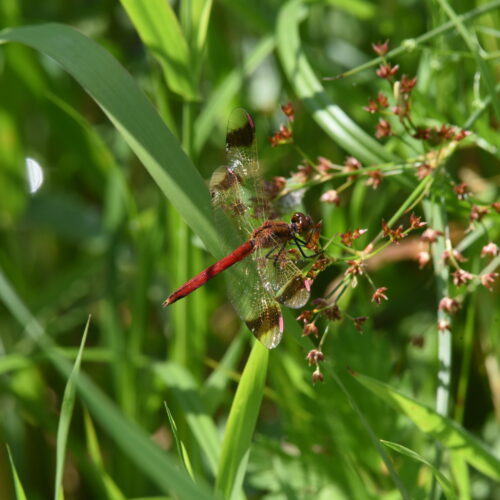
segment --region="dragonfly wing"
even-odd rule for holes
[[[216,219],[223,242],[236,246],[249,239],[253,230],[261,225],[263,221],[269,219],[269,205],[265,200],[258,162],[254,123],[251,117],[244,109],[238,108],[232,112],[229,120],[226,138],[226,165],[215,170],[210,181],[210,190]],[[270,349],[276,347],[282,338],[283,330],[283,321],[279,304],[273,298],[274,293],[270,293],[263,285],[254,260],[251,256],[230,268],[227,272],[229,295],[235,308],[257,339]]]
[[[286,254],[282,253],[282,259],[276,258],[276,254],[268,256],[269,249],[259,249],[254,252],[258,272],[264,287],[278,302],[288,307],[296,309],[303,307],[310,298],[310,291],[302,272],[292,260],[286,258]]]
[[[231,300],[239,315],[256,338],[269,349],[276,347],[281,340],[283,333],[283,320],[280,307],[274,298],[264,287],[257,270],[255,261],[250,257],[230,268],[227,278]]]

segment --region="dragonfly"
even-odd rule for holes
[[[292,215],[290,223],[273,219],[269,196],[265,195],[264,185],[259,170],[254,123],[250,115],[243,108],[238,108],[231,113],[226,134],[226,165],[217,168],[212,175],[209,186],[217,228],[226,241],[232,241],[236,249],[191,279],[170,295],[162,305],[167,306],[188,295],[220,273],[230,268],[228,283],[230,297],[239,315],[256,338],[269,349],[275,348],[281,341],[284,329],[284,323],[280,305],[296,309],[303,307],[309,299],[311,282],[298,267],[299,260],[308,259],[320,254],[318,247],[320,224],[314,224],[310,216],[297,212]],[[307,255],[311,250],[315,253]]]

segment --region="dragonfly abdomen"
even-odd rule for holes
[[[241,245],[232,252],[211,266],[210,266],[201,272],[175,291],[164,301],[163,306],[167,306],[188,295],[204,284],[215,276],[243,259],[252,253],[255,247],[255,243],[253,240],[249,240]]]

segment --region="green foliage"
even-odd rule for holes
[[[0,498],[286,498],[492,498],[499,495],[498,381],[500,316],[498,283],[490,283],[500,263],[491,242],[500,246],[499,181],[500,142],[497,127],[500,117],[498,73],[500,1],[435,2],[342,0],[267,2],[192,0],[179,2],[123,0],[119,4],[13,1],[0,2],[0,364],[1,384],[0,427],[6,449]],[[205,180],[222,163],[226,123],[230,110],[241,105],[251,112],[256,125],[261,166],[266,179],[280,183],[279,201],[292,202],[323,223],[321,242],[331,262],[316,277],[311,293],[317,300],[303,314],[306,337],[295,311],[284,310],[285,336],[279,348],[269,351],[253,339],[231,308],[220,276],[166,310],[160,305],[170,292],[223,254]],[[433,243],[423,241],[413,212],[439,233]],[[44,178],[39,189],[30,184],[40,172],[25,173],[27,157],[39,164]],[[381,65],[397,66],[397,75],[379,79]],[[371,44],[391,40],[388,53],[375,54]],[[267,140],[283,123],[293,138],[274,134],[275,148]],[[295,110],[291,121],[278,108],[290,100]],[[419,252],[428,252],[428,266],[418,269]],[[417,83],[405,95],[403,75]],[[472,132],[463,141],[460,129]]]

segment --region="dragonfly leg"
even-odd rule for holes
[[[274,260],[275,267],[276,266],[280,265],[279,264],[280,257],[284,254],[284,252],[287,242],[284,242],[280,247],[277,245],[271,248],[269,252],[265,255],[265,258]],[[274,255],[272,254],[275,252],[277,253]],[[278,252],[275,251],[279,248]]]
[[[308,242],[306,242],[303,240],[297,237],[293,237],[293,239],[303,258],[307,259],[316,257],[324,253],[323,249],[311,255],[306,255],[303,250],[304,247],[307,247]]]

